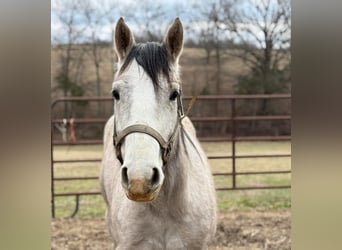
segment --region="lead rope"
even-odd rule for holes
[[[189,113],[195,103],[197,99],[197,96],[193,96],[190,102],[189,102],[185,116],[188,116]]]

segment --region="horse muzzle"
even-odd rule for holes
[[[129,167],[123,166],[121,169],[121,180],[122,186],[128,198],[133,201],[140,202],[149,202],[155,200],[157,197],[161,188],[164,177],[162,171],[155,167],[149,168],[143,171],[140,169],[130,169]]]

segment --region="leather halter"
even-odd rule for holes
[[[177,97],[177,122],[174,129],[172,134],[167,142],[160,133],[151,127],[141,124],[135,124],[124,128],[118,135],[116,131],[115,120],[114,118],[114,127],[113,142],[116,152],[116,156],[122,165],[123,161],[121,152],[121,148],[122,142],[126,136],[132,133],[143,133],[148,135],[152,137],[159,143],[162,153],[163,165],[166,165],[169,160],[178,131],[181,124],[181,120],[182,120],[184,116],[183,103],[182,105],[181,93]]]

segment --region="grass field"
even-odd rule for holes
[[[277,189],[273,190],[255,190],[233,191],[217,191],[218,211],[237,210],[247,210],[254,209],[261,210],[286,209],[291,207],[291,189]],[[255,171],[264,171],[287,170],[291,170],[291,160],[289,156],[285,158],[270,158],[236,159],[236,172]],[[291,153],[291,146],[290,142],[239,142],[236,147],[236,155],[259,154],[287,154]],[[71,159],[79,159],[102,158],[102,146],[56,146],[54,149],[54,160]],[[55,177],[77,177],[98,176],[100,163],[60,163],[54,165],[54,171]],[[238,187],[249,186],[288,185],[291,183],[291,174],[272,174],[270,175],[247,175],[237,176],[236,182]],[[80,208],[77,216],[82,217],[90,217],[103,216],[105,211],[105,205],[101,196],[81,196],[80,201]],[[84,180],[82,181],[55,181],[55,193],[99,191],[99,184],[98,180]],[[75,197],[55,197],[56,217],[63,217],[70,216],[75,206]],[[209,156],[222,155],[229,155],[231,151],[231,143],[201,143],[208,157]],[[231,160],[227,159],[223,160],[210,160],[210,164],[213,172],[231,172]],[[224,187],[231,187],[232,183],[232,176],[215,176],[214,180],[217,188]]]

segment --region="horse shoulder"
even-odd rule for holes
[[[104,131],[103,144],[103,152],[102,163],[101,165],[99,178],[100,180],[100,186],[101,192],[108,207],[110,203],[109,199],[110,195],[109,193],[108,195],[106,190],[110,190],[110,186],[109,188],[110,179],[112,175],[108,172],[111,171],[111,167],[110,167],[112,159],[112,150],[111,145],[112,145],[111,141],[113,134],[114,116],[113,116],[108,119],[108,120],[105,125]]]

